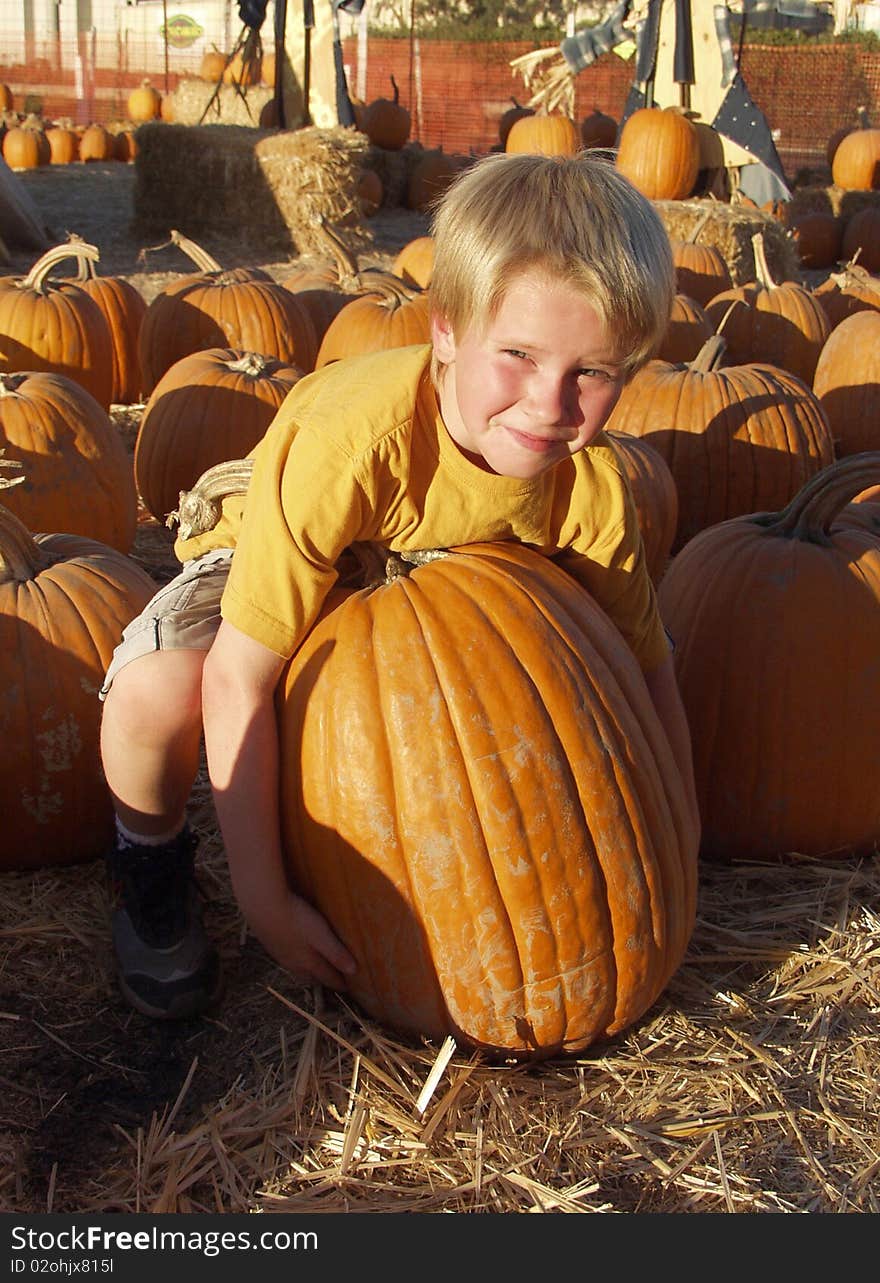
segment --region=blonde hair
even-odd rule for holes
[[[527,269],[537,268],[579,289],[599,315],[628,378],[652,356],[666,332],[675,290],[675,275],[668,233],[655,209],[615,167],[611,154],[592,150],[569,157],[495,153],[480,160],[459,175],[436,204],[433,217],[434,256],[430,292],[432,309],[459,335],[469,326],[483,327],[491,321],[513,279]],[[431,368],[436,378],[444,367],[437,361]]]

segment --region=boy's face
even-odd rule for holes
[[[441,317],[432,318],[432,337],[437,357],[445,366],[440,395],[441,412],[447,430],[460,449],[479,466],[504,476],[532,480],[590,443],[602,429],[621,392],[624,377],[595,310],[574,287],[531,268],[513,280],[495,316],[483,327],[470,326],[456,336]]]

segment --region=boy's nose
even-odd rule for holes
[[[530,392],[529,402],[532,413],[536,420],[547,426],[572,422],[576,397],[568,378],[550,375],[546,375],[535,380]]]

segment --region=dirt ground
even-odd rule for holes
[[[51,234],[52,244],[61,243],[73,232],[96,246],[102,255],[97,269],[101,275],[125,275],[149,301],[176,274],[193,270],[191,262],[181,249],[161,241],[145,242],[134,230],[135,165],[116,162],[43,166],[35,169],[16,173]],[[399,207],[381,209],[364,224],[373,246],[359,255],[360,265],[390,267],[393,258],[407,241],[428,231],[426,216]],[[296,255],[273,257],[245,227],[239,240],[210,234],[193,236],[223,267],[261,266],[277,280],[289,272]],[[9,244],[9,258],[3,270],[8,274],[26,273],[40,255],[38,250]]]

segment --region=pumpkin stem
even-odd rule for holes
[[[31,376],[31,372],[5,372],[0,374],[0,398],[15,394],[22,383]],[[0,457],[4,453],[3,449],[0,449]],[[2,482],[0,482],[0,488],[2,488]]]
[[[10,511],[0,504],[0,583],[25,582],[35,579],[40,570],[51,563],[43,554],[25,525]],[[0,489],[24,480],[23,476],[14,480],[0,479]],[[2,466],[11,466],[14,461],[2,461]]]
[[[256,352],[244,352],[235,359],[225,363],[227,369],[231,372],[255,379],[261,377],[269,367],[279,364],[274,358],[270,358]]]
[[[776,287],[776,283],[771,274],[767,262],[763,236],[762,232],[757,232],[751,237],[754,253],[757,281],[764,289],[771,289]]]
[[[358,571],[346,581],[348,586],[372,589],[392,583],[398,578],[407,577],[416,567],[449,555],[446,549],[435,549],[400,551],[393,551],[377,543],[369,541],[361,541],[353,544],[350,549],[358,565]]]
[[[83,237],[76,233],[70,233],[68,239],[76,254],[78,271],[75,280],[81,282],[96,279],[98,274],[94,265],[94,261],[87,256],[75,252],[85,243]]]
[[[880,482],[880,451],[868,451],[846,457],[827,466],[811,478],[782,510],[775,513],[758,514],[752,519],[773,534],[815,544],[826,545],[830,543],[829,531],[840,510],[863,490]]]
[[[253,459],[247,459],[224,461],[208,469],[200,476],[191,490],[179,492],[179,508],[167,515],[166,526],[171,528],[178,523],[178,538],[185,540],[213,529],[220,517],[222,499],[230,495],[246,493],[253,469]]]
[[[393,103],[397,105],[399,101],[399,89],[393,74],[390,76],[390,80],[393,90]]]
[[[316,229],[318,240],[325,245],[334,263],[340,290],[345,293],[357,292],[360,287],[359,269],[357,260],[337,231],[331,226],[324,214],[317,214],[312,221]]]
[[[176,230],[172,229],[170,233],[170,241],[183,251],[201,271],[206,273],[215,272],[222,272],[222,267],[205,249]]]
[[[97,247],[84,241],[79,241],[75,246],[69,242],[50,248],[32,267],[29,273],[18,282],[18,288],[42,293],[44,284],[54,267],[63,260],[73,257],[90,260],[97,263],[100,259],[100,253]]]
[[[719,368],[727,347],[726,339],[719,332],[707,338],[697,355],[689,364],[689,369],[699,373],[709,373]],[[729,315],[730,308],[723,319]]]

